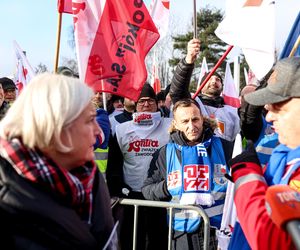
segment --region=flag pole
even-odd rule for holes
[[[100,71],[101,81],[100,79],[102,91],[102,95],[103,108],[106,112],[107,110],[107,96],[106,92],[103,91],[104,89],[104,81],[102,77],[102,71],[103,73],[102,68],[102,66],[100,66]]]
[[[298,47],[299,47],[300,43],[300,35],[299,35],[291,51],[289,55],[289,57],[293,57],[296,52]]]
[[[62,13],[59,13],[58,18],[57,36],[56,45],[55,62],[54,65],[54,72],[57,73],[58,65],[59,56],[60,46],[61,29],[62,19]]]
[[[106,112],[107,110],[107,96],[106,92],[104,92],[102,91],[102,96],[103,104],[103,108]],[[104,81],[102,78],[101,81],[102,89],[104,88]]]
[[[196,0],[193,0],[193,14],[194,30],[194,38],[197,38],[197,15],[196,4]]]
[[[231,45],[230,45],[222,56],[214,67],[210,72],[198,89],[195,93],[192,98],[195,99],[198,95],[202,89],[208,81],[210,78],[215,72],[220,65],[225,59],[229,52],[232,50],[233,46]]]

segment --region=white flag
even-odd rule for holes
[[[198,79],[197,90],[199,89],[200,85],[201,82],[203,77],[204,77],[204,75],[208,73],[208,66],[206,61],[206,57],[203,57],[202,63],[201,66],[200,74]]]
[[[229,105],[236,108],[240,107],[240,102],[238,94],[236,89],[235,86],[230,67],[230,64],[227,62],[226,66],[223,91],[223,96],[225,104]]]
[[[14,50],[15,50],[16,59],[17,67],[17,71],[15,77],[15,82],[18,89],[19,94],[22,90],[35,75],[35,74],[25,55],[23,51],[17,43],[16,41],[13,41]]]
[[[217,231],[218,243],[218,249],[225,250],[229,249],[228,248],[232,233],[237,219],[236,208],[234,202],[234,183],[228,181],[225,201],[224,206],[223,213],[220,230]],[[233,158],[241,153],[242,153],[242,139],[240,133],[238,133],[235,139],[234,147],[233,149],[232,158]]]
[[[256,0],[254,1],[244,1],[244,5],[242,7],[238,8],[226,15],[224,19],[219,25],[215,32],[218,37],[228,44],[240,47],[244,53],[246,61],[258,79],[261,79],[269,72],[273,65],[275,60],[275,5],[274,0]],[[238,4],[241,0],[235,0]]]
[[[160,35],[160,39],[167,35],[169,22],[170,8],[170,0],[152,0],[151,4],[150,5],[150,9],[149,11],[152,18],[158,30]]]

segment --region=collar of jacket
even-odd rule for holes
[[[225,104],[224,100],[222,96],[215,97],[211,97],[201,94],[200,93],[199,97],[202,102],[204,105],[216,107],[216,108],[223,107]]]

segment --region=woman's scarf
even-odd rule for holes
[[[96,167],[94,162],[89,162],[85,165],[81,166],[69,171],[54,163],[51,159],[46,157],[41,151],[29,149],[18,139],[15,138],[9,141],[0,138],[0,155],[10,163],[19,175],[30,181],[40,185],[59,196],[65,202],[76,211],[81,218],[89,223],[91,222],[92,206],[92,190]]]

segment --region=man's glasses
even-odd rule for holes
[[[137,105],[141,106],[145,105],[145,104],[147,101],[149,105],[151,105],[155,104],[156,101],[154,99],[150,98],[151,99],[139,99],[137,103]]]

